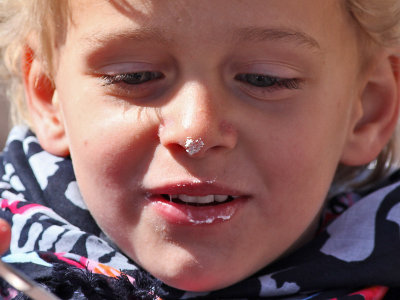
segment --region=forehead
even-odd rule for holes
[[[71,31],[83,35],[83,39],[89,38],[94,41],[98,38],[111,36],[117,32],[124,34],[140,29],[140,33],[135,36],[141,39],[146,39],[154,38],[164,42],[172,42],[180,38],[187,40],[204,41],[209,42],[244,38],[248,40],[269,39],[288,39],[314,47],[319,47],[325,43],[331,41],[337,42],[337,38],[341,38],[350,26],[350,17],[344,8],[343,1],[335,0],[316,1],[312,0],[301,0],[297,1],[287,0],[179,0],[171,1],[157,0],[153,1],[137,0],[71,0],[72,21]]]

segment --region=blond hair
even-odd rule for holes
[[[3,80],[7,81],[9,87],[8,96],[11,101],[11,111],[13,123],[24,123],[30,125],[30,121],[23,92],[22,69],[20,62],[26,43],[33,35],[38,42],[35,54],[44,62],[49,78],[52,78],[54,58],[53,52],[64,40],[66,32],[65,28],[68,21],[68,14],[69,0],[0,0],[0,52],[4,60],[0,65],[0,71],[3,76]],[[369,37],[369,41],[381,47],[400,47],[400,0],[344,0],[345,6],[365,35]],[[381,152],[374,163],[374,168],[363,184],[374,181],[382,177],[390,167],[395,157],[395,135]],[[335,182],[346,183],[350,182],[365,170],[367,166],[353,167],[339,166],[335,178]]]
[[[53,52],[54,46],[61,42],[65,35],[64,27],[67,21],[65,12],[68,6],[68,0],[34,0],[30,1],[20,0],[0,0],[0,53],[3,58],[0,68],[3,79],[9,87],[7,93],[11,103],[11,119],[14,124],[19,124],[23,123],[30,124],[30,120],[24,97],[21,60],[27,40],[35,34],[37,41],[36,45],[37,47],[35,55],[38,55],[45,64],[46,71],[51,79],[53,70]]]

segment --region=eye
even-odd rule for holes
[[[252,86],[262,88],[278,88],[295,89],[299,89],[299,80],[295,78],[282,78],[270,76],[262,74],[258,74],[242,73],[244,74],[239,74],[235,76],[235,80],[252,85]]]
[[[163,72],[155,71],[137,71],[139,72],[134,72],[115,74],[105,74],[100,77],[100,84],[103,86],[105,94],[116,97],[120,99],[125,99],[130,101],[134,99],[137,101],[146,100],[146,101],[157,98],[164,90],[165,92],[166,82],[162,79],[166,78]]]
[[[130,85],[139,85],[153,80],[157,80],[162,78],[165,76],[160,72],[143,71],[141,72],[127,73],[123,74],[109,75],[103,75],[102,78],[103,82],[104,80],[104,85],[108,85],[120,83],[124,83]]]

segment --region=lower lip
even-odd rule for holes
[[[196,206],[181,204],[170,202],[159,196],[151,196],[147,198],[151,201],[150,205],[152,209],[169,223],[183,225],[211,225],[229,221],[236,213],[245,201],[245,198],[238,198],[230,202],[209,206]]]

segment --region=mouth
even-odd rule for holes
[[[227,203],[239,198],[238,196],[226,195],[214,195],[198,196],[194,196],[183,194],[161,194],[161,197],[166,200],[178,204],[184,204],[198,207],[205,206],[214,206],[219,205],[223,203]]]
[[[153,211],[169,223],[181,225],[210,225],[230,221],[251,197],[242,192],[207,183],[180,183],[173,185],[165,186],[161,188],[148,190],[146,196]]]

